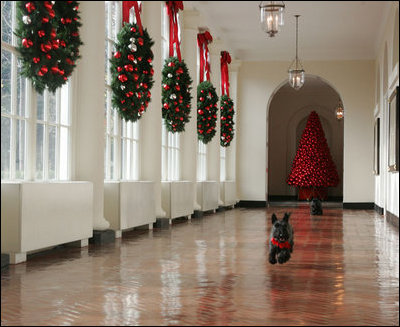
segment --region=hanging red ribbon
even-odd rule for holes
[[[198,45],[200,52],[200,83],[203,82],[204,78],[204,71],[206,74],[206,80],[209,81],[210,79],[210,68],[209,55],[208,44],[212,42],[213,40],[212,36],[211,35],[207,30],[206,32],[197,34],[197,39]]]
[[[140,14],[141,10],[141,4],[139,7],[138,1],[123,1],[123,15],[122,24],[125,22],[129,23],[129,12],[132,7],[134,7],[136,20],[137,24],[138,25],[140,34],[143,35],[143,28],[142,26]]]
[[[228,66],[231,62],[231,58],[229,52],[225,51],[221,51],[221,95],[227,95],[229,98],[229,77]]]
[[[166,1],[167,13],[169,17],[169,56],[172,57],[174,56],[174,42],[176,45],[176,50],[178,59],[181,61],[181,57],[180,46],[178,35],[178,25],[177,14],[179,10],[183,10],[183,1]]]

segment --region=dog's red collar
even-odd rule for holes
[[[290,249],[291,247],[290,243],[288,241],[281,243],[279,242],[273,238],[271,238],[271,241],[273,245],[278,246],[280,249],[285,248]]]

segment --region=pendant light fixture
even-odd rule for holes
[[[294,60],[292,62],[290,66],[288,71],[289,75],[289,83],[295,90],[299,90],[303,85],[305,81],[305,72],[301,63],[299,59],[298,58],[298,17],[301,15],[295,15],[296,19],[296,56]]]
[[[261,17],[261,27],[270,37],[274,37],[278,32],[281,25],[282,27],[284,23],[283,18],[283,14],[285,6],[284,1],[270,1],[269,4],[265,4],[262,0],[259,6]]]

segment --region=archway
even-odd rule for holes
[[[287,80],[280,84],[274,91],[269,100],[267,116],[267,175],[266,179],[267,201],[297,201],[297,189],[286,184],[286,179],[290,171],[300,138],[306,124],[310,112],[315,110],[319,115],[333,160],[336,165],[340,179],[338,187],[328,189],[328,200],[337,201],[342,201],[343,197],[343,143],[344,121],[336,119],[335,110],[341,98],[339,94],[330,83],[315,75],[307,74],[304,86],[298,92],[288,85]]]

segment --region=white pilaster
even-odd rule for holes
[[[162,68],[161,41],[161,32],[162,10],[165,2],[155,1],[144,1],[141,15],[143,26],[148,32],[154,43],[152,49],[154,56],[153,66],[154,72],[154,84],[151,90],[151,100],[145,113],[141,120],[141,179],[155,182],[155,188],[156,216],[160,218],[165,217],[165,213],[161,206],[161,133],[162,129],[161,94],[161,85],[162,77],[161,72]]]
[[[181,48],[182,54],[192,80],[192,88],[191,93],[192,99],[191,103],[192,107],[191,109],[190,120],[185,127],[185,131],[181,135],[181,151],[182,155],[181,159],[182,175],[183,180],[187,180],[193,182],[194,196],[194,210],[200,210],[200,206],[197,202],[197,189],[196,185],[197,179],[197,149],[198,145],[197,130],[197,86],[198,82],[197,55],[198,50],[197,43],[197,38],[199,17],[199,13],[197,11],[185,10],[179,14],[182,16],[181,23],[181,27],[183,27],[183,34]]]
[[[207,146],[207,164],[208,180],[216,181],[219,186],[220,184],[220,104],[219,99],[221,94],[220,79],[221,72],[220,69],[220,53],[223,49],[223,42],[219,40],[215,40],[209,45],[210,55],[211,77],[210,76],[211,81],[217,92],[218,97],[218,101],[217,105],[218,107],[217,114],[216,133],[212,140]],[[222,200],[219,198],[218,202],[220,206],[223,204]],[[219,197],[220,195],[220,191],[218,191]]]
[[[81,58],[77,61],[76,74],[75,96],[74,129],[74,159],[73,180],[82,181],[89,181],[93,183],[93,230],[106,230],[110,224],[104,217],[104,103],[105,81],[104,72],[104,63],[105,11],[104,2],[96,1],[80,2],[80,13],[82,25],[80,29],[80,33],[83,44],[80,48]]]

